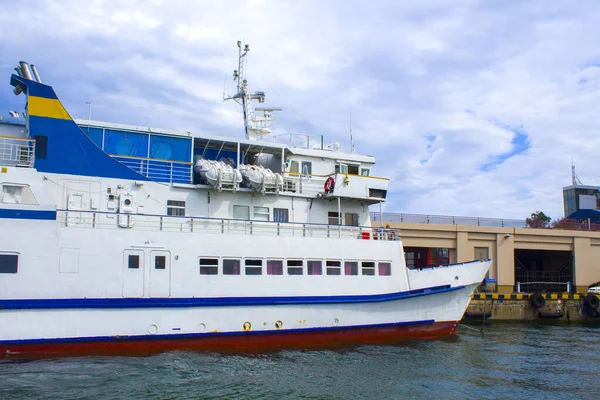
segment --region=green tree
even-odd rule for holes
[[[538,210],[538,211],[535,212],[531,214],[530,218],[526,218],[526,224],[531,228],[546,228],[548,227],[551,220],[551,218],[547,216],[544,212]]]

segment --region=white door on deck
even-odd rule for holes
[[[86,197],[86,193],[80,192],[72,192],[68,194],[67,209],[68,209],[67,226],[77,226],[85,224],[83,213],[79,210],[87,210]]]
[[[159,250],[154,250],[150,252],[150,297],[170,297],[171,272],[171,255],[169,251]]]
[[[144,250],[125,250],[123,258],[123,268],[122,291],[123,297],[140,298],[144,296],[144,271],[145,269]]]

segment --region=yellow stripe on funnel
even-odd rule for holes
[[[70,120],[72,119],[59,100],[33,96],[29,96],[28,103],[28,111],[30,116],[35,116],[53,118],[66,120]]]

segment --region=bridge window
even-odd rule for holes
[[[214,258],[201,258],[199,261],[200,270],[200,274],[203,275],[217,275],[218,273],[218,259]]]
[[[362,275],[372,276],[375,275],[375,262],[369,261],[363,261],[361,267],[362,265]]]
[[[269,208],[267,207],[256,207],[256,205],[253,209],[254,213],[253,215],[253,219],[259,221],[269,221]]]
[[[249,206],[233,205],[233,219],[242,220],[249,220]]]
[[[335,167],[335,173],[338,174],[348,174],[348,165],[344,164],[336,164]]]
[[[167,215],[170,216],[185,216],[185,201],[168,200],[167,203]]]
[[[270,275],[283,275],[283,261],[281,260],[268,260],[267,263],[267,274]]]
[[[223,274],[226,275],[240,275],[240,260],[238,259],[223,259]]]
[[[0,273],[17,273],[18,267],[18,254],[0,254]]]
[[[291,161],[290,164],[289,173],[295,174],[299,173],[299,166],[298,161]]]
[[[327,260],[326,263],[326,274],[329,275],[341,275],[341,262],[339,261]]]
[[[390,276],[391,274],[391,263],[387,262],[380,262],[378,263],[379,275],[382,276]]]
[[[307,274],[310,275],[322,275],[322,261],[320,260],[308,260],[307,263]]]
[[[260,259],[246,259],[245,262],[245,274],[248,275],[262,275],[262,260]]]
[[[364,176],[369,176],[370,174],[370,169],[364,168],[362,169],[361,170],[361,175]]]
[[[359,165],[348,165],[348,174],[354,175],[358,175],[359,173]]]
[[[302,163],[302,175],[307,176],[313,175],[312,174],[312,162],[304,161]]]
[[[303,275],[303,261],[301,260],[288,260],[287,263],[287,267],[288,275]]]
[[[358,275],[358,262],[356,261],[345,261],[344,266],[344,274],[347,275]]]

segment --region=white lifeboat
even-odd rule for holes
[[[202,180],[214,188],[220,190],[223,188],[230,188],[236,191],[242,181],[242,176],[240,171],[221,161],[203,159],[202,157],[196,160],[194,167],[194,172],[200,175]]]
[[[240,169],[246,185],[255,190],[264,193],[268,191],[274,191],[277,193],[283,190],[283,178],[280,173],[275,173],[269,169],[258,165],[241,165]]]

